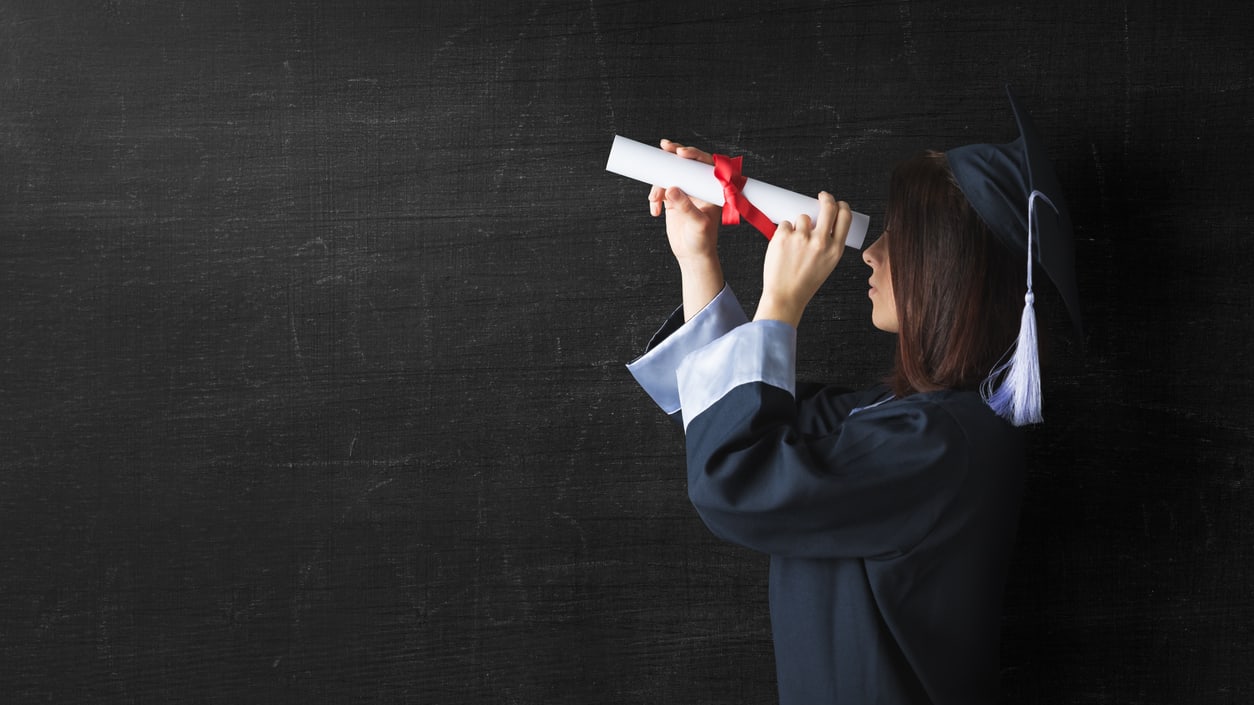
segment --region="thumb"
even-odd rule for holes
[[[675,186],[668,187],[664,194],[667,210],[673,210],[680,214],[685,214],[696,209],[691,200],[683,190]]]
[[[690,227],[704,225],[708,219],[707,215],[702,211],[684,191],[677,187],[672,186],[665,190],[665,207],[668,223],[679,224],[686,224]]]

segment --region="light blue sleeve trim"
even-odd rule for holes
[[[690,422],[736,387],[753,382],[762,382],[786,391],[795,397],[795,365],[796,329],[787,323],[773,320],[762,320],[743,325],[685,358],[678,369],[678,386],[685,431]]]
[[[748,321],[746,314],[729,286],[725,286],[715,298],[674,332],[637,359],[626,366],[641,386],[666,414],[673,414],[681,409],[675,370],[688,354],[706,345]]]

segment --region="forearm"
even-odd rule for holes
[[[708,257],[695,258],[680,261],[684,315],[685,321],[689,320],[711,302],[722,290],[725,285],[721,264],[716,255]]]

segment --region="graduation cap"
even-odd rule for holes
[[[983,222],[1013,251],[1024,255],[1027,265],[1027,289],[1019,339],[981,386],[981,394],[992,409],[1017,426],[1042,422],[1039,361],[1032,281],[1034,263],[1040,265],[1061,296],[1078,332],[1082,329],[1075,275],[1073,235],[1069,213],[1059,184],[1041,138],[1009,87],[1006,91],[1021,135],[1016,141],[1003,145],[978,144],[959,147],[946,152],[948,164],[960,189]]]

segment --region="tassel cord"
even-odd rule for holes
[[[981,385],[981,395],[993,410],[1016,426],[1042,422],[1041,407],[1042,403],[1036,321],[1034,308],[1033,271],[1033,244],[1039,246],[1035,237],[1035,217],[1036,199],[1041,198],[1057,213],[1057,208],[1047,196],[1038,190],[1033,190],[1028,199],[1027,284],[1023,314],[1018,338]]]

